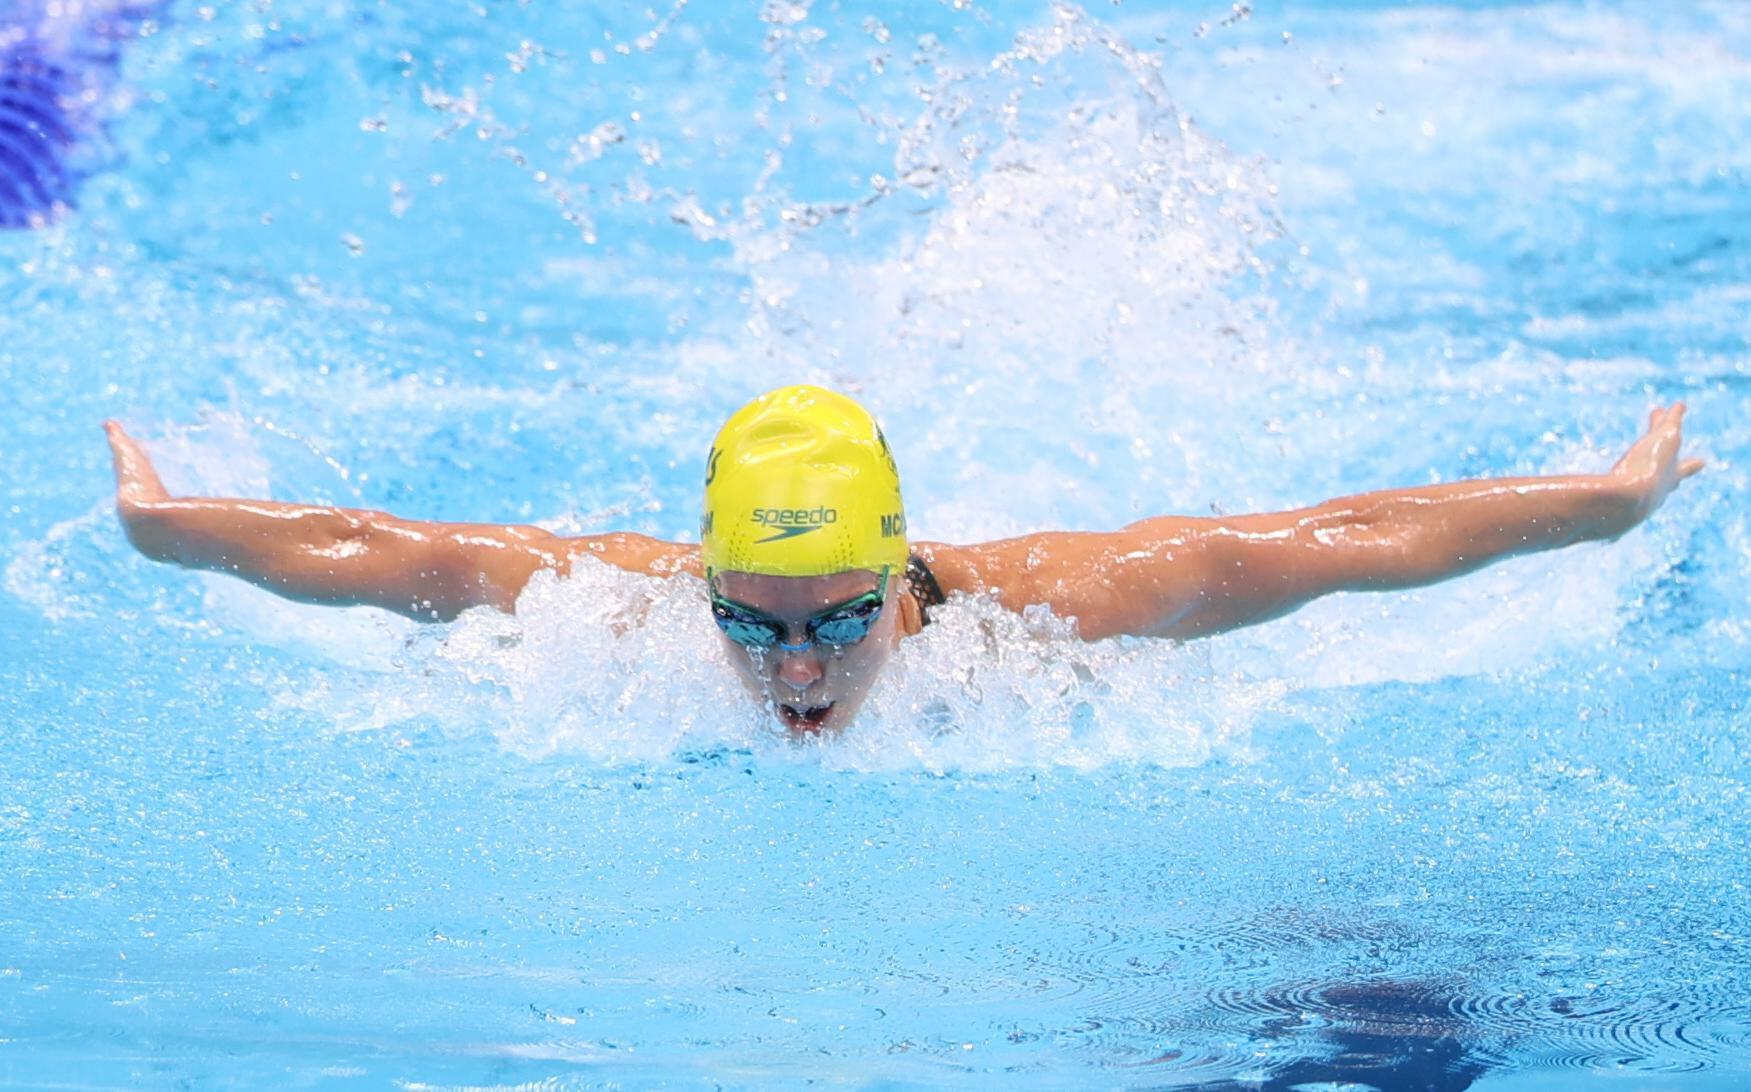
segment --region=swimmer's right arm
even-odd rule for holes
[[[382,512],[245,499],[174,497],[167,492],[144,450],[115,421],[105,423],[114,461],[117,511],[130,542],[150,559],[234,575],[292,600],[327,605],[372,605],[421,621],[447,621],[473,606],[490,606],[509,613],[530,577],[544,568],[566,573],[575,557],[591,556],[620,568],[662,576],[698,571],[697,548],[626,533],[566,538],[537,527],[405,520]]]

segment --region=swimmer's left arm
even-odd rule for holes
[[[944,548],[929,560],[946,588],[988,589],[1013,610],[1040,602],[1075,622],[1085,640],[1122,634],[1190,638],[1271,620],[1331,592],[1419,587],[1472,571],[1502,558],[1588,541],[1617,538],[1647,518],[1682,480],[1702,469],[1701,459],[1680,459],[1683,405],[1653,412],[1647,432],[1608,473],[1475,481],[1363,494],[1293,511],[1219,519],[1159,517],[1108,534],[1046,533],[974,547]]]

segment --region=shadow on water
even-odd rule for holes
[[[1343,1089],[1347,1092],[1462,1092],[1490,1069],[1474,1051],[1473,1041],[1481,1030],[1463,1016],[1450,991],[1421,981],[1371,981],[1285,989],[1259,999],[1280,1013],[1253,1025],[1253,1049],[1264,1050],[1274,1043],[1295,1051],[1298,1057],[1260,1065],[1265,1074],[1186,1086],[1203,1092],[1305,1092],[1309,1089]]]

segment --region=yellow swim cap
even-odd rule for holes
[[[886,441],[874,419],[851,398],[817,387],[801,385],[782,388],[758,397],[733,414],[720,431],[708,456],[701,533],[702,559],[705,569],[785,576],[817,576],[858,569],[903,571],[909,554],[897,469]]]

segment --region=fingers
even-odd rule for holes
[[[111,452],[115,474],[119,484],[127,474],[130,450],[132,442],[119,423],[113,420],[106,420],[103,425]]]
[[[112,420],[105,422],[104,426],[111,451],[114,470],[119,485],[126,479],[136,476],[135,466],[145,458],[132,438],[128,436],[119,423]]]
[[[1687,408],[1684,402],[1678,401],[1666,406],[1656,406],[1649,413],[1647,431],[1634,441],[1613,467],[1612,472],[1621,476],[1657,478],[1667,474],[1667,481],[1676,481],[1697,473],[1703,464],[1701,459],[1681,459],[1683,419]]]
[[[1648,432],[1653,432],[1665,426],[1680,427],[1687,407],[1683,401],[1673,403],[1670,407],[1655,407],[1650,413],[1648,427]]]
[[[111,449],[118,501],[137,502],[166,499],[168,495],[148,456],[135,440],[115,420],[107,420],[104,426]]]
[[[1675,456],[1681,441],[1682,422],[1687,408],[1685,402],[1679,401],[1668,407],[1656,408],[1650,418],[1650,431],[1658,429],[1666,434],[1661,438],[1670,440],[1672,446],[1668,450]],[[1676,475],[1678,480],[1688,479],[1704,468],[1706,460],[1696,457],[1677,460]]]
[[[1682,422],[1687,407],[1681,400],[1661,412],[1662,439],[1669,442],[1670,447],[1662,443],[1661,448],[1670,453],[1663,458],[1676,459],[1682,445]],[[1690,477],[1702,469],[1704,462],[1700,457],[1677,460],[1677,476],[1680,480]]]
[[[143,460],[144,456],[137,444],[123,429],[117,421],[105,421],[104,426],[111,451],[118,482],[125,477],[132,477],[135,472],[135,464]]]
[[[1657,407],[1650,412],[1648,429],[1631,447],[1630,455],[1645,452],[1662,461],[1669,456],[1661,452],[1675,452],[1681,440],[1682,422],[1685,409],[1684,403],[1678,402],[1666,407]]]

